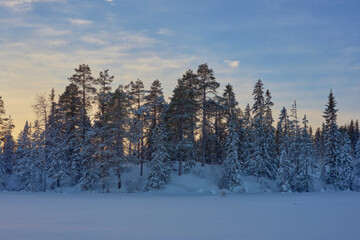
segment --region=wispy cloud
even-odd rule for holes
[[[353,54],[357,54],[360,53],[360,47],[349,47],[343,50],[343,52],[347,55]]]
[[[45,26],[47,27],[42,27],[37,30],[36,33],[37,35],[44,36],[51,36],[58,37],[66,35],[70,33],[70,31],[66,30],[62,30],[56,29],[49,27]]]
[[[158,35],[169,35],[171,32],[169,29],[164,27],[165,28],[159,28],[157,32]]]
[[[92,44],[101,45],[105,45],[107,42],[98,38],[90,36],[83,36],[85,37],[81,37],[81,40],[84,42]]]
[[[174,85],[185,69],[196,66],[199,61],[195,56],[174,54],[170,55],[158,47],[162,43],[150,37],[144,32],[130,32],[126,31],[110,32],[99,32],[83,35],[74,30],[73,34],[77,37],[67,38],[68,32],[54,27],[39,26],[33,30],[33,36],[17,42],[8,41],[0,46],[0,79],[4,79],[4,83],[7,87],[6,93],[2,93],[9,114],[14,115],[17,131],[21,128],[26,120],[34,120],[32,111],[29,105],[24,104],[24,102],[32,102],[35,93],[49,91],[53,86],[59,95],[68,83],[67,78],[73,74],[73,69],[82,63],[89,64],[95,77],[101,71],[108,68],[116,78],[115,87],[119,84],[126,84],[131,80],[142,79],[147,86],[156,78],[162,81],[164,90],[171,92]],[[16,100],[20,94],[22,101]],[[19,90],[20,84],[23,88]]]
[[[27,11],[32,9],[32,5],[33,3],[50,2],[62,2],[65,0],[1,0],[0,2],[0,6],[3,6],[11,9],[15,11]]]
[[[239,61],[224,60],[224,62],[228,64],[231,68],[235,68],[239,66]]]
[[[88,25],[92,23],[92,21],[83,19],[69,19],[69,20],[72,24],[79,25]]]

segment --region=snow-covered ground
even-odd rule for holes
[[[22,239],[31,240],[41,240],[74,239],[78,240],[121,239],[127,240],[136,239],[159,240],[182,239],[222,239],[226,240],[235,239],[274,239],[278,240],[305,239],[309,240],[332,239],[360,239],[360,192],[337,192],[291,193],[277,193],[275,183],[270,181],[265,183],[261,188],[254,177],[247,177],[243,179],[243,186],[239,191],[247,193],[232,193],[226,192],[225,196],[217,187],[215,180],[216,170],[209,168],[204,168],[199,171],[188,175],[178,176],[174,173],[171,181],[164,190],[136,193],[126,193],[125,186],[120,192],[112,189],[110,194],[91,193],[87,192],[83,193],[77,192],[76,188],[58,190],[46,193],[0,192],[0,240]],[[136,177],[130,173],[125,177],[136,181]]]
[[[0,239],[4,240],[21,239],[33,240],[80,239],[88,240],[111,239],[152,239],[156,240],[165,239],[271,239],[328,239],[359,239],[360,233],[360,193],[348,192],[314,193],[289,193],[283,194],[275,193],[227,195],[223,198],[218,195],[202,194],[195,196],[145,193],[135,194],[100,194],[78,193],[63,194],[55,193],[25,193],[3,192],[0,195]]]

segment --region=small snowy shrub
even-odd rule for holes
[[[130,180],[127,180],[125,184],[126,186],[126,192],[129,193],[139,192],[140,190],[140,185],[139,180],[132,179],[128,179]]]

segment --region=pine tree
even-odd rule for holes
[[[108,70],[104,70],[103,72],[100,72],[98,79],[94,79],[94,83],[101,86],[100,87],[99,92],[98,91],[96,99],[98,103],[98,108],[99,110],[97,114],[97,119],[102,123],[104,120],[105,116],[105,112],[111,96],[110,91],[111,93],[111,86],[110,86],[114,79],[114,76],[110,76]]]
[[[239,143],[239,139],[238,134],[236,130],[236,125],[234,120],[230,120],[228,130],[228,135],[226,140],[225,151],[225,157],[224,161],[222,165],[222,174],[219,185],[220,189],[224,188],[232,191],[236,186],[240,185],[241,181],[240,169],[241,167],[239,161],[238,153],[239,151],[238,147]]]
[[[150,122],[145,125],[149,126],[147,130],[146,139],[146,147],[145,158],[148,159],[150,158],[153,151],[153,146],[151,134],[152,134],[152,130],[158,125],[160,121],[160,117],[163,111],[165,102],[163,93],[160,81],[158,80],[154,80],[151,86],[149,93],[144,97],[145,101],[144,107],[146,108],[149,113],[149,117],[147,120]]]
[[[207,63],[199,65],[197,72],[197,74],[199,81],[199,87],[198,89],[201,94],[200,106],[202,114],[202,132],[201,130],[202,138],[201,136],[202,141],[201,160],[202,166],[205,166],[205,147],[207,143],[208,137],[206,134],[207,133],[206,129],[208,124],[207,122],[208,114],[207,116],[208,106],[208,95],[211,94],[216,94],[216,90],[219,86],[220,85],[215,79],[214,74],[212,69],[209,69],[208,65],[206,64]]]
[[[70,82],[74,84],[79,88],[78,92],[80,96],[81,106],[80,111],[81,121],[80,123],[81,139],[84,140],[87,129],[90,127],[90,124],[87,113],[91,107],[91,103],[93,96],[96,92],[96,89],[92,86],[96,82],[91,73],[91,70],[89,66],[85,64],[81,64],[83,65],[79,65],[79,68],[75,68],[75,73],[69,79]]]
[[[214,99],[209,99],[207,103],[207,118],[206,123],[207,121],[206,133],[207,139],[205,147],[205,162],[209,164],[215,164],[213,163],[221,164],[223,155],[222,150],[223,146],[222,145],[222,136],[225,132],[225,124],[223,114],[222,116],[224,110],[219,97],[215,97]]]
[[[143,82],[138,79],[135,82],[131,81],[130,86],[130,96],[132,112],[132,120],[130,132],[130,142],[129,151],[130,155],[136,156],[136,161],[140,161],[140,176],[144,175],[143,174],[144,154],[144,131],[146,123],[145,119],[147,114],[147,110],[144,106],[144,100],[145,92]]]
[[[96,172],[100,175],[95,178],[99,179],[100,183],[102,187],[102,192],[109,192],[110,172],[112,161],[111,163],[112,153],[112,137],[111,139],[112,132],[112,128],[109,122],[109,118],[105,117],[111,112],[109,106],[112,94],[110,85],[113,80],[113,76],[109,76],[108,70],[103,71],[105,72],[100,72],[100,76],[95,82],[100,85],[100,89],[96,99],[97,99],[99,112],[96,114],[96,118],[93,128],[92,126],[93,136],[90,144],[92,147],[91,152],[94,151],[92,155],[85,157],[91,161],[95,161],[95,168],[99,170]],[[86,150],[88,146],[84,146],[84,150]]]
[[[83,132],[81,127],[82,123],[81,107],[82,107],[79,88],[75,84],[71,83],[65,88],[64,93],[60,95],[58,103],[58,113],[61,120],[62,130],[63,131],[61,147],[64,155],[64,162],[70,166],[69,171],[70,183],[72,186],[77,184],[81,176],[81,156],[83,141]],[[90,125],[90,121],[91,120],[87,119],[88,123],[86,125]]]
[[[196,115],[199,105],[197,99],[200,93],[197,91],[198,79],[192,70],[188,70],[178,82],[178,83],[174,90],[169,104],[164,111],[164,124],[168,133],[168,138],[167,140],[171,146],[169,154],[171,155],[172,159],[179,160],[179,175],[181,175],[183,171],[183,162],[185,162],[184,172],[189,172],[195,164],[196,154],[195,143]]]
[[[108,151],[110,151],[110,163],[114,170],[117,177],[117,186],[119,190],[122,186],[121,177],[121,173],[123,170],[123,166],[125,159],[125,140],[128,136],[127,127],[130,121],[129,117],[130,115],[129,109],[130,109],[129,97],[125,90],[123,86],[119,86],[115,91],[110,100],[109,105],[109,110],[105,117],[109,131],[110,135],[106,137],[108,137]]]

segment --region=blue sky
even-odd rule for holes
[[[12,115],[18,130],[22,128],[26,119],[33,121],[35,117],[30,107],[36,93],[48,93],[53,86],[59,95],[68,83],[67,78],[72,75],[75,67],[82,63],[89,64],[96,77],[101,70],[108,69],[115,75],[114,87],[141,78],[147,87],[156,78],[162,82],[166,95],[170,96],[178,78],[188,69],[196,69],[199,64],[207,62],[214,71],[216,77],[221,84],[220,93],[228,82],[233,85],[241,108],[248,103],[252,104],[252,88],[259,77],[272,93],[275,106],[273,115],[276,120],[282,106],[289,108],[296,98],[300,115],[307,114],[311,124],[315,127],[320,126],[322,119],[321,115],[327,100],[329,89],[333,89],[339,108],[339,120],[341,124],[360,117],[360,1],[316,1],[257,0],[251,1],[217,1],[213,0],[187,1],[156,0],[152,1],[111,0],[0,0],[0,96],[3,96],[7,113]]]

